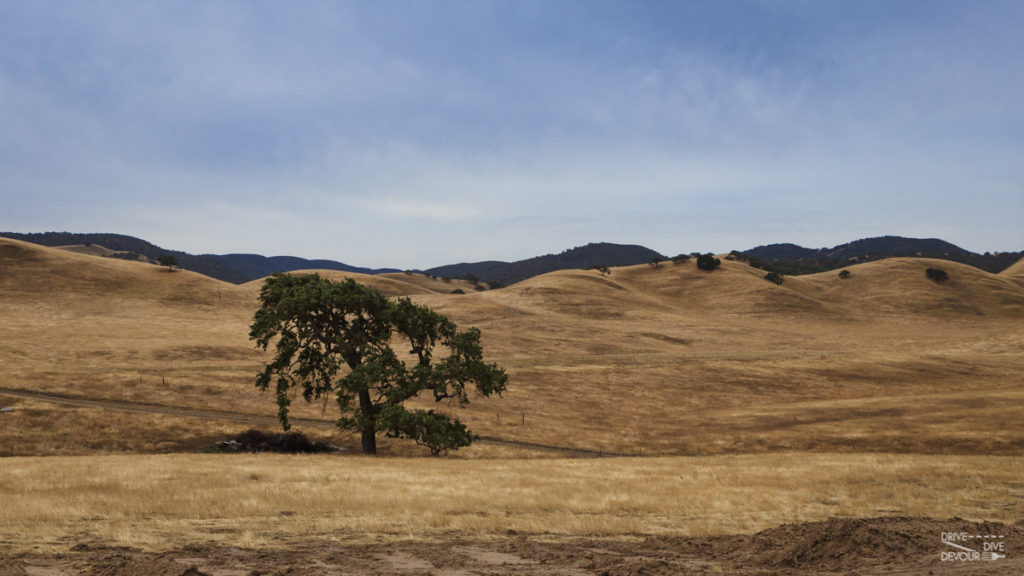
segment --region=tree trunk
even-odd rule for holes
[[[373,455],[377,455],[376,442],[375,427],[373,419],[373,406],[370,397],[369,391],[359,391],[360,409],[366,423],[361,432],[361,439],[362,449],[364,454]]]
[[[373,455],[377,455],[375,431],[372,430],[368,431],[364,430],[362,433],[362,449],[364,454]]]

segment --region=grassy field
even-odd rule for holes
[[[823,520],[832,517],[929,516],[1011,522],[1024,516],[1021,475],[1024,462],[1013,457],[789,454],[768,455],[594,459],[450,459],[248,455],[225,456],[174,455],[17,458],[5,460],[0,470],[4,506],[0,507],[0,539],[8,550],[55,552],[80,544],[124,546],[155,551],[203,543],[258,548],[284,548],[311,540],[377,542],[408,539],[506,538],[510,531],[551,538],[579,537],[634,538],[647,535],[707,535],[749,533],[784,523]]]
[[[1012,455],[1024,452],[1024,385],[1024,288],[1014,267],[999,276],[947,261],[894,259],[853,266],[848,280],[831,273],[789,279],[780,287],[761,279],[763,273],[738,262],[724,261],[722,269],[706,274],[691,264],[616,268],[604,278],[594,271],[564,271],[537,277],[500,290],[475,292],[469,284],[402,274],[356,277],[392,295],[405,294],[483,332],[486,355],[508,369],[512,384],[503,399],[479,399],[457,413],[478,434],[505,439],[635,455],[672,455],[809,451]],[[235,286],[185,271],[68,252],[0,239],[0,387],[172,406],[200,407],[273,417],[274,399],[253,389],[254,376],[265,358],[246,337],[260,283]],[[240,429],[222,422],[162,418],[59,406],[1,395],[0,404],[16,409],[3,417],[0,453],[20,455],[173,452],[194,449]],[[336,417],[332,405],[308,405],[292,404],[296,416],[329,421]],[[927,266],[945,267],[952,280],[940,285],[924,277]],[[382,447],[389,454],[423,454],[418,448],[397,442]],[[350,437],[307,428],[306,433],[350,446]],[[450,294],[456,286],[470,293]]]
[[[848,280],[831,273],[787,279],[781,287],[765,281],[762,272],[731,260],[710,274],[688,264],[615,268],[609,277],[590,271],[563,271],[534,278],[503,289],[477,292],[471,285],[406,274],[355,277],[392,295],[407,295],[483,332],[486,356],[507,368],[512,382],[503,399],[477,399],[456,413],[476,432],[490,438],[630,455],[611,459],[567,459],[527,448],[481,443],[442,460],[407,442],[381,439],[383,458],[196,455],[199,448],[251,427],[238,421],[195,415],[199,409],[248,417],[274,417],[274,399],[253,389],[254,376],[266,357],[246,337],[261,283],[234,286],[189,272],[0,239],[0,408],[0,451],[0,480],[0,539],[12,550],[63,550],[85,541],[157,550],[202,541],[254,547],[281,546],[311,538],[365,540],[500,537],[511,530],[540,537],[734,534],[831,517],[930,516],[1011,522],[1024,518],[1024,291],[1019,265],[998,276],[949,262],[900,258],[853,266]],[[297,429],[355,453],[358,440],[330,428],[335,406],[294,404],[293,416],[321,422]],[[158,413],[67,405],[3,393],[3,388],[95,401],[142,404]],[[939,285],[924,276],[927,266],[945,267],[952,280]]]

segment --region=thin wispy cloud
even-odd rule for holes
[[[883,233],[942,237],[974,250],[1019,250],[1024,209],[1024,111],[1017,101],[1024,88],[1023,8],[1016,2],[801,2],[793,0],[698,3],[544,2],[342,2],[8,3],[0,6],[0,230],[120,231],[189,252],[251,252],[333,258],[364,266],[426,267],[458,261],[525,257],[595,241],[637,242],[667,253],[732,249],[785,240],[818,247]]]

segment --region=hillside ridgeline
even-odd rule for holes
[[[895,257],[916,257],[949,260],[972,266],[993,273],[998,273],[1024,257],[1024,252],[1002,252],[977,254],[940,239],[921,239],[892,236],[863,239],[829,248],[811,249],[788,243],[762,246],[741,252],[754,266],[786,275],[798,275],[835,270],[854,264]]]
[[[809,451],[1010,454],[1024,444],[1024,430],[1010,424],[1024,419],[1024,390],[1020,385],[1024,286],[1009,274],[994,274],[944,260],[897,258],[850,266],[846,279],[833,272],[785,278],[781,286],[764,280],[764,271],[727,259],[714,271],[699,270],[693,261],[612,268],[607,275],[594,270],[562,270],[527,279],[501,290],[477,291],[472,283],[409,273],[366,275],[336,271],[319,271],[331,278],[353,277],[393,296],[406,295],[449,316],[461,326],[481,328],[487,357],[508,369],[512,384],[502,399],[476,399],[457,414],[475,432],[489,438],[605,453],[689,454]],[[62,406],[24,397],[0,397],[0,405],[16,409],[4,417],[6,438],[18,454],[68,454],[113,451],[154,452],[197,449],[240,432],[237,423],[208,416],[219,411],[274,419],[274,397],[254,389],[254,376],[267,357],[247,338],[260,281],[234,285],[191,272],[139,262],[91,256],[0,238],[0,358],[5,369],[0,387],[63,396],[204,410],[202,419],[175,411],[156,415]],[[292,412],[310,437],[344,447],[358,442],[342,435],[331,438],[332,405],[308,405],[296,398]],[[384,453],[415,454],[415,447],[385,440]],[[945,269],[949,279],[939,284],[926,275],[931,266]]]

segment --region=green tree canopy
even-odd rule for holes
[[[422,394],[438,402],[447,401],[462,405],[469,403],[468,391],[471,386],[482,396],[499,395],[506,389],[508,378],[502,368],[484,361],[479,329],[460,330],[450,319],[406,298],[391,300],[376,290],[349,279],[339,282],[312,275],[276,275],[266,280],[259,297],[260,304],[250,329],[250,337],[264,350],[276,339],[275,356],[258,375],[256,385],[264,391],[274,383],[282,426],[289,430],[288,413],[293,390],[298,391],[307,402],[334,397],[340,410],[339,428],[361,432],[363,453],[376,454],[376,432],[383,431],[387,436],[412,439],[437,454],[469,445],[474,437],[462,422],[433,410],[407,409],[403,403]],[[392,345],[406,345],[407,354],[398,355]],[[442,349],[447,354],[436,358]]]
[[[703,270],[713,270],[721,265],[721,261],[712,254],[708,253],[697,256],[697,267]]]
[[[158,264],[162,266],[167,266],[169,270],[173,270],[173,267],[180,265],[177,259],[174,255],[166,254],[157,258]]]

